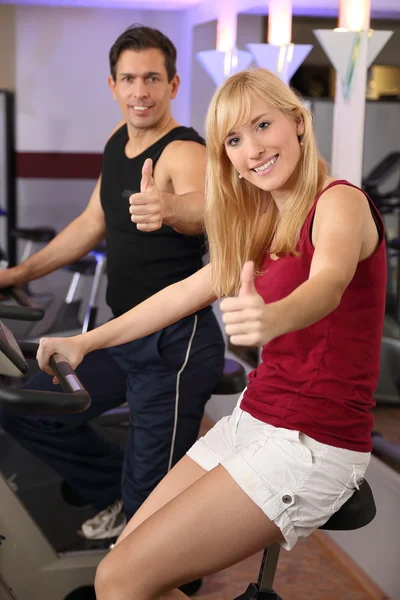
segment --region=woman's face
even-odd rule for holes
[[[237,172],[245,179],[256,186],[268,192],[276,192],[289,190],[294,184],[297,178],[297,168],[301,153],[299,138],[304,132],[304,126],[302,122],[298,123],[278,110],[259,100],[254,100],[249,120],[243,125],[230,132],[224,141],[226,153]]]

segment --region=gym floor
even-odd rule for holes
[[[299,542],[291,552],[282,551],[275,580],[275,590],[286,600],[366,600],[372,598],[384,598],[385,596],[370,596],[366,591],[324,548],[314,535],[306,540]],[[226,570],[206,578],[200,591],[192,600],[230,600],[244,592],[249,582],[256,581],[261,560],[261,553]]]

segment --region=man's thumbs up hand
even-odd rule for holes
[[[141,191],[130,196],[129,200],[130,206],[129,210],[132,222],[136,223],[137,227],[140,231],[149,232],[154,231],[161,228],[163,222],[165,207],[165,202],[163,193],[156,186],[153,176],[153,169],[152,160],[149,158],[144,161],[142,172],[142,177],[140,187]]]
[[[147,192],[151,191],[151,188],[156,187],[153,176],[153,170],[152,159],[149,158],[145,160],[142,169],[142,176],[140,188],[141,188],[141,193]]]

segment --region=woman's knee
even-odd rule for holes
[[[152,593],[149,583],[146,579],[146,571],[135,559],[133,554],[129,554],[129,562],[127,555],[117,551],[117,547],[103,559],[97,568],[95,579],[95,588],[97,600],[126,600],[130,598],[137,600],[151,600],[156,597]]]
[[[101,600],[105,599],[112,600],[118,600],[123,598],[123,589],[121,589],[121,579],[118,573],[118,566],[112,554],[112,553],[104,558],[97,567],[95,579],[95,591],[97,600]]]
[[[94,584],[96,593],[96,598],[102,598],[106,596],[107,587],[111,584],[112,576],[112,561],[109,560],[109,556],[106,556],[99,564],[96,571],[95,580]]]

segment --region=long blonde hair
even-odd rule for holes
[[[315,198],[322,186],[327,174],[327,167],[317,148],[310,114],[298,96],[277,77],[264,68],[240,72],[227,80],[216,92],[209,107],[206,119],[207,162],[206,181],[206,213],[205,222],[208,238],[214,290],[218,296],[225,296],[238,291],[240,284],[240,272],[245,261],[253,260],[258,273],[264,255],[267,249],[280,256],[295,254],[300,231]],[[227,156],[224,145],[224,141],[229,132],[249,121],[254,100],[261,100],[298,122],[303,120],[304,126],[298,179],[294,190],[286,202],[284,212],[280,215],[271,194],[260,189],[239,177]],[[271,244],[274,236],[273,249]]]

